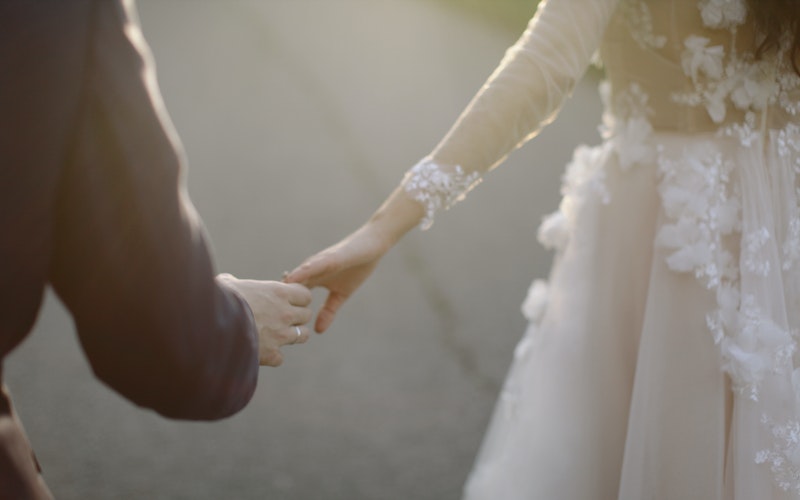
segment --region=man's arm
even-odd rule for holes
[[[59,183],[55,211],[54,249],[50,277],[53,287],[73,315],[82,344],[97,376],[132,401],[172,418],[211,419],[228,416],[243,407],[253,395],[258,371],[258,339],[253,317],[244,299],[216,280],[203,228],[185,193],[180,146],[162,104],[155,80],[153,65],[136,23],[119,2],[95,1],[94,5],[80,111],[76,121],[68,159]]]

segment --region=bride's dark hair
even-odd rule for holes
[[[757,55],[760,56],[767,52],[780,48],[785,36],[789,47],[789,55],[795,70],[800,76],[800,69],[798,69],[798,58],[800,58],[800,31],[798,21],[800,21],[800,0],[747,0],[749,10],[753,15],[760,32],[764,37],[757,49]]]

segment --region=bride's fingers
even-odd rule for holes
[[[290,272],[285,273],[282,280],[286,283],[297,283],[304,284],[307,282],[308,270],[301,265]]]
[[[337,266],[331,256],[316,256],[309,259],[286,275],[284,279],[287,283],[301,283],[313,287],[325,276],[335,272]]]
[[[347,300],[347,296],[343,294],[335,292],[331,292],[328,297],[323,307],[319,312],[315,324],[315,331],[318,333],[324,333],[332,323],[341,305]]]
[[[320,260],[320,256],[318,254],[306,259],[305,261],[290,272],[286,273],[283,280],[289,283],[306,283],[317,271],[318,266],[316,263]]]

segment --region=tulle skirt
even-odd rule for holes
[[[579,147],[565,175],[562,204],[540,227],[540,240],[557,251],[549,282],[535,281],[523,308],[531,322],[515,352],[514,360],[465,491],[465,499],[621,500],[666,499],[740,500],[797,498],[800,430],[794,350],[800,300],[800,224],[796,178],[799,139],[794,130],[769,132],[766,139],[654,132],[636,144],[613,137],[597,148]]]

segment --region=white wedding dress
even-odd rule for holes
[[[540,241],[557,252],[549,282],[535,281],[523,308],[531,324],[520,344],[479,455],[465,489],[466,499],[609,500],[763,500],[800,498],[800,354],[797,349],[800,308],[800,80],[781,51],[754,57],[758,38],[744,0],[551,0],[541,4],[528,29],[434,152],[409,171],[404,181],[406,191],[428,208],[427,226],[435,211],[456,202],[511,151],[551,120],[598,50],[608,78],[601,88],[606,106],[601,146],[578,148],[564,178],[560,209],[543,221]]]

